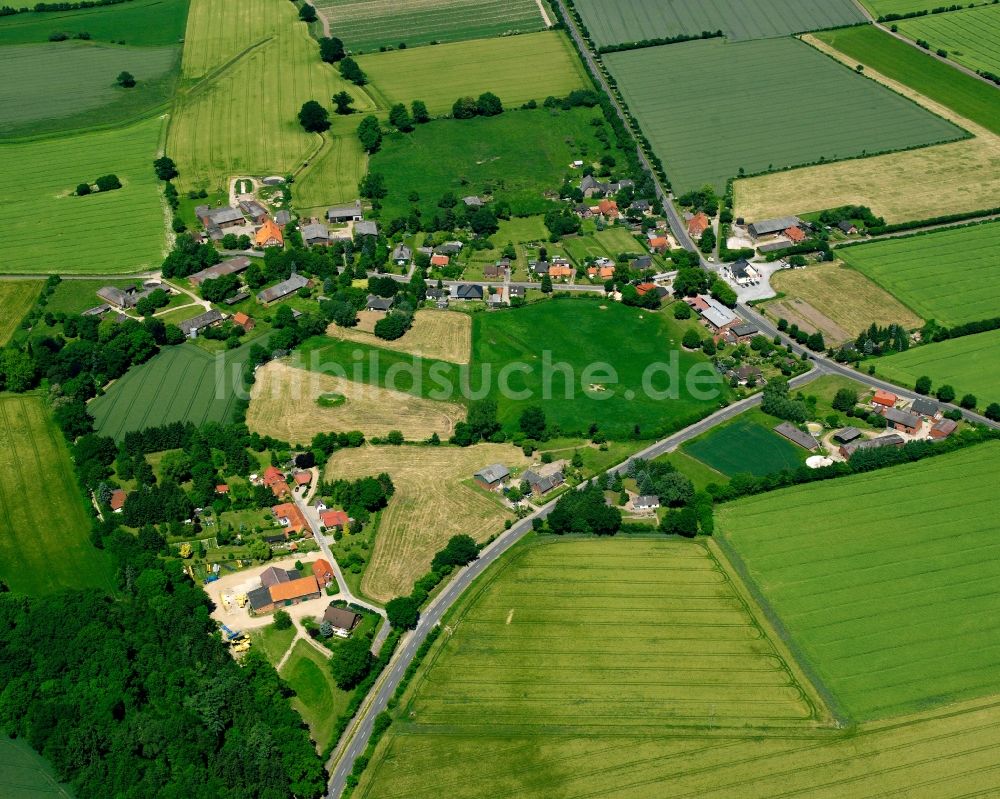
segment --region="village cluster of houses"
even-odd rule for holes
[[[751,322],[745,321],[729,308],[708,295],[701,294],[694,297],[687,297],[683,300],[696,312],[703,323],[717,341],[721,339],[731,344],[744,343],[759,333],[759,328]]]
[[[548,464],[536,468],[527,470],[519,476],[518,483],[527,483],[533,496],[541,497],[562,485],[566,480],[559,464]],[[488,491],[502,493],[510,486],[513,481],[511,472],[504,464],[495,463],[481,469],[474,474],[473,478],[478,486]]]
[[[220,241],[228,233],[250,236],[253,246],[258,249],[284,246],[283,228],[292,220],[289,211],[281,210],[272,218],[270,211],[256,199],[244,199],[239,201],[238,207],[226,206],[213,208],[207,205],[200,205],[195,208],[195,214],[204,227],[208,238],[213,241]]]
[[[894,432],[872,439],[864,439],[861,431],[853,427],[844,428],[833,436],[840,445],[839,453],[848,460],[856,451],[884,446],[902,446],[909,440],[920,439],[941,440],[947,438],[956,431],[958,423],[943,416],[941,406],[934,400],[922,397],[917,398],[908,405],[892,392],[878,389],[872,398],[871,407],[886,419],[887,429]]]

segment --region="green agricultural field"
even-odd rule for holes
[[[94,418],[98,432],[119,439],[128,431],[178,421],[199,424],[208,421],[228,422],[241,392],[241,372],[252,345],[263,341],[259,338],[234,350],[213,355],[192,343],[163,348],[161,352],[145,364],[132,369],[122,378],[112,384],[105,394],[91,402],[89,409]]]
[[[291,203],[300,211],[313,211],[315,216],[320,216],[330,204],[351,201],[357,198],[359,182],[367,170],[368,159],[356,135],[357,118],[335,118],[333,127],[322,152],[311,159],[310,164],[296,179]],[[342,119],[347,125],[340,124]]]
[[[891,14],[902,14],[919,11],[928,11],[945,6],[940,0],[860,0],[875,17]],[[991,0],[981,0],[978,4],[982,5],[991,2]],[[972,4],[967,3],[962,5],[967,6]]]
[[[934,385],[950,384],[957,390],[959,398],[968,392],[977,397],[981,408],[992,402],[1000,402],[1000,332],[996,330],[913,348],[907,351],[878,359],[876,363],[877,374],[893,381],[912,386],[920,376],[931,376]]]
[[[684,797],[692,799],[857,799],[873,797],[922,797],[929,799],[965,799],[1000,795],[1000,772],[994,767],[1000,757],[1000,707],[988,698],[901,721],[835,733],[824,731],[794,736],[745,733],[742,737],[717,738],[705,735],[615,736],[575,736],[454,732],[429,735],[426,726],[393,724],[354,795],[362,799],[436,799],[444,793],[451,799],[480,799],[484,796],[526,799],[648,799],[652,797]]]
[[[182,69],[185,79],[214,72],[179,95],[169,129],[167,148],[180,169],[179,188],[205,188],[211,190],[224,186],[229,177],[239,174],[288,174],[321,152],[322,137],[303,131],[296,118],[303,103],[314,98],[329,106],[329,97],[343,89],[353,94],[358,112],[374,108],[364,91],[342,80],[334,67],[319,60],[316,43],[298,21],[294,4],[275,5],[258,0],[240,6],[238,16],[263,17],[269,24],[252,23],[248,32],[236,32],[233,19],[220,29],[218,19],[225,13],[215,0],[193,0]],[[342,163],[336,160],[323,167],[323,177],[332,184],[331,195],[343,194],[343,184],[358,180],[357,155]],[[281,64],[281,74],[276,73],[274,64]]]
[[[574,5],[581,15],[594,41],[600,46],[681,35],[698,35],[705,31],[722,30],[726,37],[734,41],[785,36],[789,34],[863,22],[866,18],[851,0],[717,0],[709,4],[696,0],[675,0],[669,3],[658,0],[627,0],[615,4],[596,0],[575,0]]]
[[[498,36],[507,33],[539,30],[545,26],[538,3],[533,0],[318,0],[315,7],[329,22],[332,32],[343,40],[349,49],[357,53],[377,50],[381,47],[413,46],[423,44]]]
[[[717,39],[608,54],[604,60],[617,81],[625,99],[662,161],[676,191],[681,192],[710,183],[720,192],[731,176],[812,163],[821,159],[829,161],[953,140],[966,135],[957,127],[793,38],[728,43]],[[788,97],[808,97],[810,101],[789,106]]]
[[[126,3],[72,11],[29,13],[0,17],[0,45],[48,42],[51,33],[61,32],[73,37],[80,33],[89,33],[93,41],[124,43],[130,46],[147,47],[177,44],[183,40],[189,0],[130,0]]]
[[[883,287],[920,316],[948,326],[995,316],[1000,303],[1000,221],[987,224],[941,231],[919,236],[886,240],[838,249],[837,253],[845,262]],[[947,275],[946,291],[938,281],[942,275]]]
[[[879,718],[997,692],[1000,682],[996,653],[1000,648],[1000,630],[994,622],[1000,609],[1000,595],[993,588],[1000,577],[996,520],[1000,506],[995,488],[1000,470],[1000,442],[989,443],[889,470],[775,492],[724,505],[717,511],[716,529],[735,552],[799,650],[849,715],[856,719]]]
[[[731,477],[737,474],[750,474],[761,476],[786,469],[793,469],[803,464],[809,453],[773,431],[773,427],[781,422],[758,411],[748,411],[730,422],[719,426],[682,447],[682,452],[699,460],[710,467]]]
[[[3,735],[0,739],[0,794],[7,799],[72,799],[75,795],[69,785],[60,784],[50,764],[33,750],[26,741],[7,738]]]
[[[53,422],[44,398],[40,396],[2,394],[0,398],[0,464],[6,477],[0,484],[0,577],[14,591],[37,595],[65,588],[99,588],[112,591],[114,584],[110,558],[90,543],[91,519],[74,474],[65,441]]]
[[[997,89],[986,82],[965,74],[949,65],[929,56],[920,50],[872,26],[862,26],[814,34],[818,38],[851,58],[863,62],[887,77],[900,82],[966,118],[982,125],[994,133],[1000,134],[1000,105],[997,101]]]
[[[575,89],[589,87],[590,81],[566,36],[555,30],[513,37],[473,41],[367,55],[357,60],[371,82],[368,88],[385,108],[396,102],[408,103],[414,99],[422,99],[432,114],[450,113],[454,101],[461,96],[477,96],[487,90],[497,94],[508,108],[533,99],[540,102],[549,96],[563,97]]]
[[[976,71],[987,71],[1000,75],[1000,6],[991,5],[947,13],[930,15],[897,23],[900,32],[913,39],[925,39],[934,51],[940,48],[947,50],[950,58]]]
[[[32,307],[43,286],[43,282],[38,280],[26,280],[22,281],[4,280],[0,282],[0,308],[4,309],[0,320],[0,346],[6,344],[18,328],[21,321]]]
[[[339,689],[333,679],[328,660],[308,642],[299,640],[280,674],[296,694],[291,704],[300,714],[309,726],[311,735],[319,750],[323,750],[330,742],[337,719],[346,709],[350,694]]]
[[[425,220],[442,213],[437,203],[446,192],[453,192],[458,197],[490,191],[498,198],[509,200],[515,213],[522,215],[542,213],[552,204],[542,196],[545,191],[556,191],[571,172],[570,163],[576,158],[598,160],[606,151],[589,122],[602,117],[598,109],[575,108],[568,111],[551,112],[546,109],[508,111],[496,117],[461,120],[443,119],[419,126],[410,134],[392,134],[385,139],[381,150],[370,157],[370,170],[384,175],[388,196],[382,201],[384,218],[407,217],[414,205],[408,200],[411,190],[419,195],[418,205]],[[625,157],[615,148],[610,153],[618,159]],[[505,243],[506,239],[496,238],[495,243]]]
[[[8,210],[6,225],[8,245],[3,268],[8,273],[50,274],[88,274],[127,273],[159,267],[165,251],[165,208],[152,167],[162,126],[160,119],[151,119],[123,129],[77,134],[71,137],[0,145],[0,205]],[[125,187],[115,191],[82,197],[72,196],[77,184],[111,172],[118,175]]]
[[[32,134],[107,124],[134,118],[168,101],[173,93],[180,51],[177,46],[139,48],[75,41],[27,45],[0,46],[0,71],[6,78],[0,85],[0,134],[8,136]],[[121,88],[114,83],[121,70],[132,72],[138,84],[130,89]]]

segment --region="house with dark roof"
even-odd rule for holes
[[[265,587],[269,588],[273,585],[284,582],[288,582],[293,579],[297,579],[298,575],[297,571],[289,571],[276,566],[270,566],[261,572],[260,577],[261,584]]]
[[[646,199],[636,199],[628,207],[630,211],[634,211],[645,214],[651,212],[651,204]]]
[[[361,615],[355,612],[345,608],[336,607],[332,605],[325,610],[323,617],[323,621],[329,623],[333,629],[335,635],[346,638],[355,629],[362,619]]]
[[[216,325],[223,321],[225,318],[221,312],[215,309],[212,309],[197,316],[179,323],[178,326],[185,336],[191,338],[195,338],[200,330]]]
[[[383,298],[373,294],[369,294],[366,301],[366,310],[371,311],[378,311],[387,312],[393,307],[394,301],[393,297]]]
[[[476,472],[473,476],[478,485],[484,489],[493,491],[499,489],[506,481],[510,476],[510,472],[507,467],[499,463],[495,463]]]
[[[508,294],[511,298],[515,297],[522,298],[526,297],[526,288],[523,286],[519,286],[511,285],[508,289]]]
[[[630,268],[639,271],[644,271],[653,267],[652,256],[641,256],[630,261]]]
[[[292,274],[290,278],[262,291],[257,294],[257,301],[265,305],[282,299],[294,293],[300,289],[309,286],[310,280],[302,275]]]
[[[803,227],[804,223],[799,218],[792,216],[788,216],[755,222],[748,225],[747,230],[753,239],[757,239],[765,236],[772,235],[782,232],[792,227]]]
[[[759,333],[759,328],[754,324],[750,322],[743,322],[730,328],[729,332],[736,341],[742,342],[751,338]]]
[[[355,223],[353,230],[355,237],[364,236],[378,236],[378,228],[376,222],[363,220]]]
[[[774,431],[778,433],[787,439],[809,451],[812,451],[819,447],[819,442],[809,434],[804,432],[789,422],[785,421],[774,427]]]
[[[459,300],[482,300],[484,296],[484,291],[482,286],[474,284],[462,284],[452,287],[452,298]]]
[[[511,263],[509,258],[503,258],[493,263],[488,263],[484,265],[483,270],[484,277],[491,278],[504,277],[510,269]]]
[[[896,433],[893,433],[872,439],[866,439],[842,445],[839,450],[840,454],[846,459],[850,459],[857,451],[872,449],[888,446],[902,447],[905,443],[904,439]]]
[[[357,222],[363,219],[362,207],[360,201],[356,201],[352,204],[334,206],[327,209],[326,216],[328,222],[335,223],[343,223],[352,221]]]
[[[742,286],[750,285],[759,280],[761,276],[757,268],[745,259],[739,259],[728,268],[733,280]]]
[[[318,222],[312,222],[301,226],[301,233],[304,244],[309,247],[320,246],[328,246],[330,243],[330,231],[326,225]]]
[[[926,397],[917,397],[912,403],[910,409],[912,412],[929,419],[940,418],[941,411],[938,403]]]
[[[392,261],[398,266],[405,266],[409,264],[412,258],[412,249],[403,243],[398,243],[391,254]]]
[[[274,219],[276,224],[283,228],[285,226],[291,221],[291,215],[289,211],[283,209],[276,212]]]
[[[200,286],[205,280],[216,279],[225,275],[241,273],[248,268],[251,262],[250,258],[246,256],[235,256],[188,276],[188,280],[195,286]]]
[[[852,235],[857,233],[858,231],[855,225],[849,221],[843,220],[837,223],[837,228],[843,233],[847,235]]]
[[[894,429],[900,432],[905,432],[912,435],[916,434],[919,430],[922,423],[922,417],[916,413],[891,407],[886,407],[882,413],[886,420],[890,429]]]
[[[833,434],[833,439],[839,443],[844,444],[850,443],[862,437],[862,433],[861,430],[855,427],[844,427]]]
[[[752,380],[755,385],[763,382],[764,377],[763,372],[760,368],[749,365],[743,365],[734,370],[729,370],[725,375],[727,379],[731,380],[735,379],[738,385],[745,386]]]
[[[956,421],[945,418],[936,422],[931,428],[930,433],[930,438],[937,440],[946,438],[952,434],[958,426]]]
[[[265,219],[269,216],[268,210],[256,200],[253,199],[249,200],[243,200],[239,201],[239,207],[243,214],[248,217],[256,224],[262,224]]]
[[[642,495],[635,498],[633,502],[633,508],[638,511],[643,511],[654,510],[660,507],[660,500],[658,496],[650,495]]]
[[[522,476],[522,482],[526,482],[529,486],[533,495],[537,496],[541,496],[549,492],[565,482],[565,478],[562,472],[558,470],[552,472],[544,475],[532,470],[528,470]]]

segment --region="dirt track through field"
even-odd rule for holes
[[[276,360],[260,368],[252,391],[247,423],[251,430],[292,443],[307,444],[318,432],[360,430],[368,436],[383,436],[393,430],[399,430],[407,440],[423,440],[436,433],[443,439],[450,437],[456,422],[465,418],[465,408],[458,404],[426,400],[407,394],[294,367]],[[322,394],[338,394],[346,398],[342,404],[324,408],[316,402]]]

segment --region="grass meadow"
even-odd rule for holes
[[[89,274],[128,273],[160,266],[166,243],[163,200],[151,164],[155,157],[162,124],[159,119],[150,119],[126,128],[78,134],[68,137],[0,145],[0,205],[8,210],[6,226],[8,247],[4,265],[5,272],[35,274]],[[78,184],[108,173],[117,174],[124,185],[123,189],[81,197],[72,196]]]
[[[924,235],[892,239],[838,249],[838,254],[846,263],[883,287],[925,319],[934,319],[947,326],[995,316],[1000,305],[1000,221],[976,226],[937,231]],[[947,290],[943,291],[937,282],[941,275],[947,275]]]
[[[536,0],[399,0],[317,0],[317,9],[329,22],[332,32],[343,40],[350,50],[357,53],[377,50],[382,47],[398,47],[401,43],[407,46],[500,36],[504,33],[534,31],[545,26]]]
[[[878,359],[875,363],[878,375],[905,385],[913,386],[919,377],[925,375],[931,377],[935,387],[944,384],[952,384],[960,397],[969,392],[977,397],[980,409],[992,402],[1000,402],[1000,331],[995,330],[913,348],[907,351]]]
[[[110,591],[115,587],[110,558],[90,543],[91,519],[77,483],[64,439],[52,420],[44,399],[40,396],[0,394],[0,461],[6,478],[0,482],[0,576],[14,592],[37,595],[67,588],[98,588]]]
[[[332,738],[336,721],[346,708],[351,694],[337,687],[330,669],[329,660],[305,640],[299,640],[279,675],[285,680],[295,693],[291,701],[292,707],[297,710],[309,726],[310,732],[318,750],[323,751]]]
[[[942,6],[939,0],[861,0],[862,4],[876,17],[891,14],[903,14],[918,11],[931,11]]]
[[[676,0],[669,2],[654,0],[629,0],[617,3],[609,3],[598,0],[575,0],[575,5],[595,42],[600,46],[682,34],[698,35],[707,30],[722,30],[727,38],[734,41],[784,36],[794,33],[863,22],[864,16],[851,0],[719,0],[710,4],[695,0]]]
[[[441,211],[437,204],[444,193],[452,192],[458,197],[490,191],[495,197],[509,200],[516,214],[541,213],[551,204],[543,196],[544,191],[557,191],[564,178],[571,173],[570,162],[576,159],[597,161],[605,152],[622,159],[617,147],[607,150],[594,134],[598,129],[589,124],[590,120],[602,118],[598,109],[576,108],[551,112],[546,109],[508,111],[496,117],[463,120],[443,119],[419,126],[410,134],[392,134],[385,139],[381,150],[370,158],[370,170],[384,174],[388,195],[382,202],[384,218],[407,217],[414,204],[409,201],[409,193],[415,190],[420,198],[416,204],[424,218],[430,218]],[[496,243],[507,243],[500,232],[494,239]]]
[[[0,46],[0,71],[6,78],[0,85],[0,134],[7,136],[35,134],[91,125],[105,125],[134,118],[170,100],[174,87],[180,50],[177,46],[149,47],[127,47],[89,42],[68,41],[64,42],[27,45]],[[116,85],[115,78],[122,69],[131,72],[138,82],[134,88],[125,89]]]
[[[199,424],[208,421],[228,422],[237,401],[242,367],[253,343],[263,343],[259,337],[237,349],[213,356],[192,342],[163,348],[159,354],[140,366],[130,369],[125,376],[113,383],[103,395],[93,400],[89,406],[99,433],[121,440],[126,432],[177,421]]]
[[[184,37],[189,0],[131,0],[127,3],[77,10],[19,13],[15,15],[0,17],[0,45],[38,43],[47,42],[52,32],[63,32],[72,37],[83,32],[89,33],[93,42],[124,41],[128,46],[149,47],[178,44]]]
[[[1000,134],[1000,104],[997,100],[995,87],[983,81],[965,74],[910,45],[873,26],[869,25],[817,33],[816,38],[891,79],[896,80],[925,96],[950,108],[960,115],[986,128],[996,134]]]
[[[720,192],[728,179],[742,172],[753,173],[825,160],[829,161],[953,140],[965,135],[958,127],[826,57],[795,38],[730,43],[717,39],[607,54],[605,61],[629,106],[661,159],[675,190],[681,192],[711,183]],[[787,97],[810,97],[790,114]],[[707,85],[715,87],[709,107],[720,111],[705,113]],[[697,73],[699,80],[682,79]]]
[[[449,799],[479,799],[485,795],[523,799],[648,799],[652,797],[684,797],[688,799],[855,799],[896,796],[953,799],[992,796],[1000,794],[1000,772],[994,767],[1000,755],[1000,705],[988,698],[888,723],[867,725],[859,730],[770,735],[749,733],[724,739],[702,735],[626,737],[484,733],[476,736],[462,730],[429,735],[426,727],[402,728],[398,721],[392,726],[355,794],[361,799],[437,799],[445,790]]]
[[[491,91],[500,97],[506,107],[516,106],[533,99],[540,103],[548,96],[563,97],[574,89],[590,87],[590,80],[565,34],[554,30],[513,37],[471,41],[367,55],[357,60],[373,85],[367,87],[385,107],[397,102],[408,103],[414,99],[422,99],[432,114],[450,113],[454,101],[460,97]]]
[[[941,14],[934,14],[923,17],[898,22],[899,31],[913,39],[923,39],[929,42],[932,49],[942,48],[947,50],[950,58],[971,69],[1000,73],[1000,7],[991,5]]]
[[[1000,628],[996,623],[1000,597],[992,588],[1000,576],[995,521],[1000,510],[995,488],[1000,468],[1000,443],[990,443],[870,475],[859,475],[812,486],[796,487],[727,504],[718,510],[716,526],[782,623],[797,648],[851,717],[861,720],[913,712],[938,704],[995,693],[1000,685],[997,652],[1000,648]]]
[[[75,795],[70,786],[61,784],[49,763],[32,749],[27,741],[8,738],[4,735],[0,740],[0,794],[7,799],[72,799]]]
[[[234,174],[291,174],[314,156],[323,154],[321,136],[304,132],[296,119],[302,103],[312,98],[329,105],[329,98],[343,88],[355,96],[355,107],[359,112],[374,108],[366,93],[341,79],[337,70],[318,59],[315,41],[299,21],[293,4],[274,5],[258,0],[241,5],[236,17],[256,20],[244,31],[237,31],[233,19],[221,27],[217,21],[227,13],[217,0],[193,0],[182,66],[184,78],[203,78],[180,93],[169,128],[168,149],[180,169],[179,188],[219,188]],[[323,163],[322,178],[332,184],[329,201],[344,198],[347,183],[356,183],[359,176],[359,156],[349,143],[341,158]],[[314,187],[311,196],[317,206],[328,201]],[[281,72],[276,74],[274,64],[281,64]]]
[[[0,308],[4,309],[0,320],[0,347],[7,343],[19,327],[21,321],[32,307],[43,286],[43,282],[39,280],[2,280],[0,284]]]
[[[773,431],[773,427],[781,421],[755,410],[747,412],[684,445],[681,449],[683,453],[730,477],[740,473],[761,476],[786,469],[793,469],[803,464],[809,453]]]

